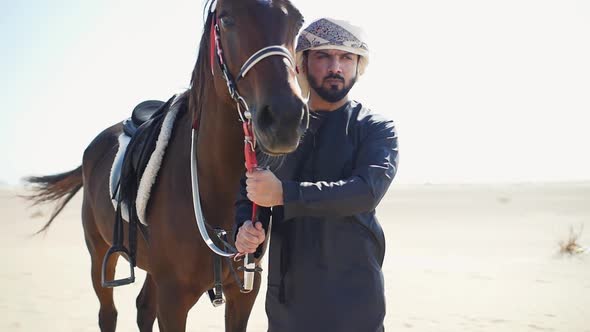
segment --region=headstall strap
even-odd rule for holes
[[[211,27],[210,30],[210,63],[212,76],[215,76],[214,71],[215,56],[216,44],[216,35],[215,31],[216,21],[216,17],[215,13],[212,13]]]
[[[215,58],[216,58],[225,80],[231,97],[232,99],[236,100],[236,96],[237,92],[236,90],[234,81],[225,62],[220,38],[220,30],[219,26],[217,22],[217,16],[215,11],[212,11],[212,15],[210,31],[210,56],[211,72],[213,76],[215,76],[214,71]]]

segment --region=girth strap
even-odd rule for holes
[[[222,272],[222,257],[213,253],[212,253],[214,261],[214,288],[209,290],[208,289],[208,294],[213,306],[217,307],[221,305],[225,302],[223,298]]]

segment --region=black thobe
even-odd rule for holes
[[[397,138],[393,122],[353,101],[332,112],[315,112],[310,121],[310,125],[299,147],[277,165],[271,165],[271,170],[283,183],[284,205],[260,209],[258,218],[267,228],[272,215],[272,227],[269,251],[268,284],[266,307],[270,332],[307,331],[369,332],[382,331],[385,312],[384,281],[381,269],[385,252],[385,237],[375,214],[375,208],[387,190],[396,172],[398,163]],[[251,217],[251,202],[246,198],[245,176],[236,203],[236,228]]]

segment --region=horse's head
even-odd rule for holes
[[[270,155],[281,155],[295,150],[303,133],[307,129],[309,114],[296,79],[296,71],[293,57],[296,36],[303,22],[303,18],[299,11],[287,0],[218,0],[213,3],[208,20],[210,35],[209,49],[216,90],[219,97],[230,101],[235,105],[237,100],[242,100],[242,111],[247,107],[252,117],[253,131],[258,144],[262,151]],[[238,98],[226,87],[227,81],[234,85]],[[226,70],[228,79],[224,79],[224,70]],[[214,40],[218,41],[217,47]]]

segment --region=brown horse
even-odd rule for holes
[[[207,17],[190,88],[179,97],[186,102],[189,111],[179,114],[155,183],[152,189],[147,215],[149,238],[138,237],[137,266],[146,271],[147,276],[137,300],[137,323],[141,331],[151,331],[156,317],[161,331],[184,331],[188,312],[202,294],[213,287],[213,254],[201,238],[195,219],[191,189],[191,136],[193,123],[198,123],[197,154],[201,203],[204,215],[209,224],[231,231],[234,218],[233,206],[240,177],[244,171],[244,137],[235,102],[230,93],[219,63],[211,29],[218,27],[219,44],[229,74],[239,78],[244,63],[260,50],[275,45],[294,55],[294,42],[303,20],[298,10],[287,0],[219,0],[206,6]],[[105,130],[94,139],[84,152],[82,165],[73,171],[55,175],[29,178],[39,191],[34,198],[37,203],[60,200],[54,213],[43,229],[47,228],[70,198],[83,186],[82,218],[85,238],[91,258],[91,271],[93,287],[100,302],[99,325],[102,331],[115,331],[117,317],[112,288],[103,288],[101,284],[101,268],[105,254],[111,244],[115,214],[109,191],[109,176],[123,125],[119,123]],[[242,79],[236,79],[237,89],[249,106],[255,138],[260,149],[272,157],[294,151],[307,125],[308,113],[296,81],[295,70],[284,56],[268,56],[254,62]],[[245,331],[250,313],[260,285],[260,277],[256,278],[253,292],[242,294],[239,286],[231,276],[228,266],[224,264],[222,276],[226,301],[225,316],[226,331]],[[107,262],[105,279],[114,279],[116,259]],[[125,235],[129,227],[125,224]]]

